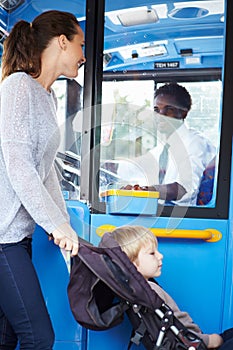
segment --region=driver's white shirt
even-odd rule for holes
[[[166,173],[163,180],[163,184],[167,184],[176,182],[183,186],[187,193],[180,199],[182,200],[173,201],[174,204],[185,205],[195,205],[202,175],[207,166],[216,155],[215,147],[202,134],[195,130],[187,128],[184,122],[176,131],[172,133],[166,141],[169,145],[168,154],[168,160]],[[159,157],[163,149],[164,144],[160,144],[149,152],[154,156],[156,162],[158,163]],[[155,180],[154,184],[158,184],[158,171]]]
[[[168,152],[168,160],[166,173],[162,183],[167,184],[177,182],[185,188],[186,194],[179,200],[171,202],[174,204],[187,206],[192,205],[196,205],[197,196],[203,172],[208,165],[216,155],[216,149],[207,138],[194,129],[189,129],[184,122],[169,137],[166,141],[170,146]],[[119,159],[118,174],[122,179],[122,185],[127,184],[133,184],[137,183],[141,186],[147,186],[159,184],[159,158],[164,146],[165,142],[158,137],[158,145],[142,156],[131,159]]]

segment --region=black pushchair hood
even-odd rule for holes
[[[71,276],[68,288],[68,293],[71,309],[76,320],[82,325],[91,329],[107,329],[114,326],[122,321],[124,312],[127,308],[125,304],[117,303],[113,306],[115,295],[132,303],[138,303],[153,310],[155,308],[159,308],[163,302],[157,294],[152,290],[147,282],[141,275],[130,261],[126,255],[121,249],[116,241],[112,238],[110,233],[106,233],[103,238],[99,247],[93,246],[87,243],[80,243],[79,252],[78,256],[74,257],[72,267]],[[87,305],[83,302],[85,297]]]

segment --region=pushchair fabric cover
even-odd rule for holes
[[[195,350],[205,350],[206,347],[200,338],[186,329],[182,323],[174,316],[172,311],[150,286],[143,276],[139,273],[134,265],[113,238],[110,233],[105,233],[98,248],[81,239],[78,256],[73,258],[69,284],[68,285],[68,296],[72,313],[77,322],[84,327],[96,331],[106,330],[119,324],[123,321],[125,313],[127,314],[131,322],[133,329],[132,337],[129,344],[134,343],[138,345],[141,341],[147,350],[159,349],[164,350],[182,349]]]

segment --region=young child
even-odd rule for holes
[[[163,255],[158,250],[158,242],[156,238],[150,230],[141,226],[123,226],[115,229],[112,233],[113,238],[117,241],[121,248],[126,254],[137,269],[144,277],[148,282],[153,290],[158,294],[173,311],[175,316],[186,328],[199,336],[204,342],[209,349],[215,349],[221,346],[223,342],[223,338],[217,334],[203,334],[199,326],[195,324],[187,312],[184,312],[180,310],[174,300],[156,283],[149,281],[150,278],[159,277],[161,274]]]

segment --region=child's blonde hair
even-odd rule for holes
[[[157,248],[158,244],[157,239],[152,232],[148,229],[142,226],[129,226],[125,225],[117,228],[111,232],[114,239],[117,241],[121,248],[126,254],[133,263],[137,258],[141,247],[146,245],[149,243],[156,246]]]

